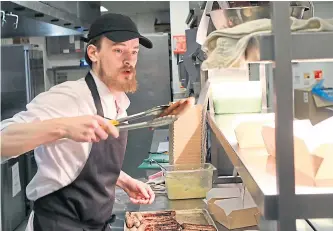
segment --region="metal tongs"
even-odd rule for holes
[[[163,126],[171,124],[176,121],[178,117],[174,115],[170,115],[156,118],[156,116],[158,116],[166,109],[171,105],[161,105],[151,109],[129,116],[123,118],[117,119],[116,120],[105,117],[103,118],[110,120],[110,122],[120,130],[132,130],[144,128],[154,128]],[[148,116],[155,116],[155,118],[149,120],[144,122],[129,124],[129,122],[146,117],[150,117]]]
[[[148,180],[147,184],[149,184],[152,189],[155,193],[165,193],[165,177],[167,169],[155,160],[154,159],[150,159],[149,162],[151,166],[154,163],[158,165],[162,172],[162,176],[157,179],[152,180]]]
[[[164,173],[168,170],[159,163],[155,160],[154,159],[150,159],[149,162],[151,166],[153,163],[157,164],[160,168],[164,176],[166,174]]]

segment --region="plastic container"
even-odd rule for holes
[[[217,83],[212,85],[212,95],[215,114],[225,114],[248,113],[258,113],[262,111],[262,89],[260,81],[246,81],[242,82],[225,82]]]
[[[213,174],[216,169],[213,165],[209,164],[182,164],[180,165],[173,165],[165,166],[166,171],[165,174],[165,180],[168,198],[171,200],[184,199],[205,198],[208,191],[212,188],[212,184]]]

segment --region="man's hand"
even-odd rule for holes
[[[180,116],[182,115],[195,104],[195,99],[192,97],[188,97],[190,98],[180,100],[175,103],[171,104],[160,116],[160,117],[170,115],[175,115]]]
[[[138,180],[132,178],[124,189],[126,193],[127,193],[129,197],[131,202],[135,204],[151,204],[154,202],[155,198],[155,194],[149,185],[142,182]]]
[[[125,172],[121,171],[118,179],[116,185],[124,190],[128,195],[132,203],[137,204],[152,204],[155,198],[155,195],[153,191],[150,187],[149,185],[135,179],[134,179],[127,174]]]
[[[66,118],[62,118],[58,119],[64,132],[64,137],[79,142],[98,142],[101,140],[106,140],[109,135],[116,138],[120,135],[116,127],[103,118],[97,115],[93,116],[89,116],[85,116]]]

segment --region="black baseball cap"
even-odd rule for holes
[[[102,35],[106,37],[114,42],[124,42],[133,39],[138,38],[141,45],[149,49],[153,47],[152,42],[147,38],[141,35],[138,30],[136,24],[132,21],[130,17],[120,14],[112,13],[108,13],[101,16],[94,21],[91,26],[88,34],[87,38],[83,38],[83,41],[89,43],[91,39],[93,39],[98,36]]]

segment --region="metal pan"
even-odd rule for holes
[[[212,218],[207,210],[203,209],[192,209],[190,210],[174,210],[176,213],[176,219],[179,224],[188,223],[202,225],[210,225],[214,226],[216,230],[218,230],[216,225]],[[148,211],[146,212],[132,212],[132,214],[139,213],[143,214],[147,213],[151,213],[160,212],[162,211]],[[126,222],[124,222],[124,231],[130,231],[130,229],[126,227]]]

